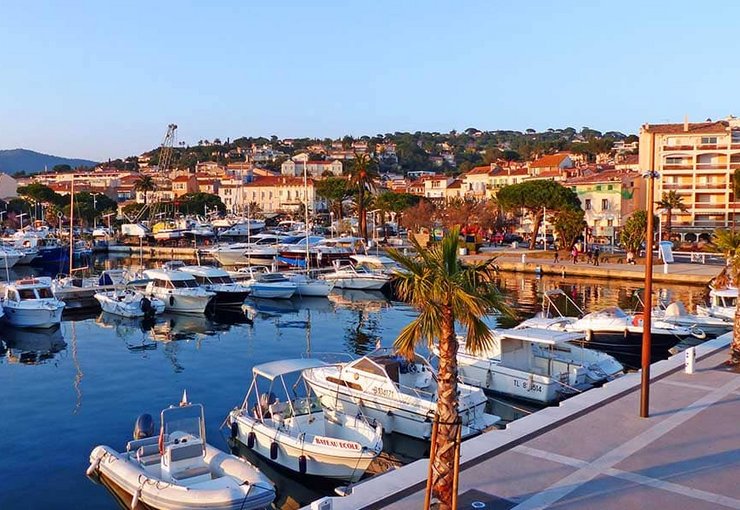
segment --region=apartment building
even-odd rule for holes
[[[342,175],[343,167],[342,162],[337,160],[329,161],[310,161],[306,159],[299,159],[299,157],[287,160],[281,165],[281,174],[284,176],[293,177],[302,176],[304,173],[304,166],[307,174],[310,176],[320,177],[326,173],[330,173],[335,176]]]
[[[740,213],[735,212],[740,203],[732,192],[732,173],[740,167],[740,119],[729,117],[723,120],[694,123],[687,122],[672,124],[644,124],[640,130],[639,153],[639,167],[645,171],[652,169],[660,174],[655,183],[655,197],[658,201],[664,192],[675,191],[682,197],[687,211],[672,210],[673,232],[683,240],[693,241],[700,236],[708,238],[716,228],[729,228],[734,220],[740,220]]]
[[[636,210],[643,208],[645,202],[644,189],[644,180],[639,172],[625,170],[609,169],[601,171],[589,171],[587,175],[571,178],[564,185],[570,187],[577,195],[585,212],[585,220],[589,228],[591,236],[590,241],[611,244],[617,241],[620,230],[629,216]]]
[[[249,183],[243,185],[239,195],[244,204],[249,203],[256,204],[263,212],[294,211],[299,207],[303,207],[304,201],[308,200],[309,209],[313,211],[325,209],[325,203],[315,194],[314,179],[308,178],[305,189],[303,177],[295,177],[280,176],[276,177],[260,177]]]

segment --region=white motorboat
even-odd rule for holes
[[[235,273],[238,275],[236,279],[249,288],[251,297],[271,299],[290,299],[295,293],[297,289],[297,284],[289,280],[283,274],[269,272],[268,268],[251,266],[238,269],[240,270]]]
[[[94,297],[100,304],[102,311],[111,314],[129,318],[151,316],[163,313],[165,309],[165,303],[161,300],[155,297],[147,297],[143,292],[135,290],[131,288],[103,291],[95,293]]]
[[[10,324],[17,327],[32,328],[49,328],[60,324],[65,303],[54,296],[50,284],[50,278],[26,278],[11,284],[6,285],[3,302],[4,319]]]
[[[549,404],[585,390],[615,377],[623,372],[623,366],[611,356],[601,352],[567,343],[584,339],[582,334],[536,329],[503,329],[493,331],[493,345],[479,353],[472,354],[466,348],[464,337],[459,336],[460,345],[457,358],[460,378],[465,383],[508,396]],[[434,352],[438,353],[435,345]]]
[[[232,267],[233,266],[256,265],[271,265],[278,253],[276,246],[287,236],[279,234],[269,234],[265,233],[252,236],[249,243],[231,243],[214,247],[206,251],[210,255],[214,257],[222,266]]]
[[[152,280],[146,285],[145,295],[156,297],[164,302],[167,311],[186,313],[203,313],[215,294],[199,286],[193,275],[185,272],[176,270],[172,271],[160,269],[151,269],[143,271],[144,277]]]
[[[356,290],[380,290],[391,280],[391,276],[377,272],[371,271],[364,267],[356,266],[350,262],[345,260],[338,260],[333,262],[334,271],[321,276],[328,281],[333,282],[336,288]]]
[[[437,383],[433,367],[418,354],[411,362],[387,349],[381,349],[348,363],[340,363],[310,368],[303,371],[303,378],[318,396],[323,407],[353,415],[361,413],[372,422],[381,424],[386,432],[396,432],[425,440],[430,439],[437,399]],[[481,432],[499,421],[500,417],[485,413],[487,399],[481,389],[461,383],[458,387],[459,397],[458,411],[463,423],[462,437],[468,437]]]
[[[221,451],[206,442],[203,407],[199,404],[188,404],[184,396],[179,407],[172,406],[162,411],[159,435],[155,435],[154,420],[146,413],[137,419],[133,440],[127,443],[125,451],[120,452],[108,446],[99,445],[92,450],[87,475],[120,493],[124,493],[131,499],[130,508],[144,507],[160,510],[229,510],[264,509],[275,499],[275,490],[270,480],[255,467],[244,460]]]
[[[618,306],[611,306],[585,315],[570,298],[560,288],[544,292],[543,297],[546,301],[541,315],[522,322],[517,328],[539,328],[584,333],[583,345],[606,352],[630,367],[640,366],[643,329],[643,317],[642,313],[628,314]],[[682,340],[690,338],[704,339],[707,335],[698,328],[685,328],[655,318],[651,323],[651,351],[653,358],[663,356],[674,346]],[[552,300],[559,295],[566,299],[567,304],[575,308],[580,316],[568,317],[563,315]],[[553,309],[558,315],[552,315]]]
[[[381,255],[375,255],[358,254],[350,256],[350,260],[352,260],[356,267],[363,267],[369,271],[387,275],[392,277],[402,270],[401,266],[394,260],[387,256]]]
[[[215,293],[214,301],[216,305],[231,306],[240,306],[250,292],[249,287],[240,283],[235,282],[225,270],[211,266],[184,266],[180,270],[193,275],[198,284],[210,292]]]
[[[25,247],[19,247],[15,249],[22,253],[22,257],[16,262],[16,265],[29,265],[39,257],[39,251],[37,247],[33,246],[29,246]]]
[[[327,297],[334,287],[334,283],[328,280],[312,278],[305,273],[290,272],[282,273],[287,279],[297,285],[296,294],[307,297]]]
[[[232,224],[229,228],[222,230],[219,234],[220,237],[224,237],[241,238],[257,234],[259,232],[265,228],[265,222],[261,220],[249,219],[241,219],[236,223]]]
[[[732,286],[727,288],[711,288],[709,294],[710,306],[697,306],[697,316],[714,317],[734,321],[735,312],[737,307],[738,291],[737,287]]]
[[[7,269],[11,268],[17,264],[20,260],[27,256],[26,254],[16,249],[8,247],[0,246],[0,269]]]
[[[230,412],[228,419],[232,437],[260,456],[297,473],[352,482],[359,480],[370,464],[382,450],[382,429],[379,425],[371,426],[362,417],[324,410],[305,382],[300,377],[300,371],[325,365],[321,361],[313,359],[278,360],[253,367],[253,380],[242,405]],[[282,402],[273,391],[283,397]],[[292,394],[288,393],[287,387],[292,388]],[[290,385],[286,381],[286,377],[290,379]]]
[[[732,330],[733,326],[732,319],[719,316],[692,314],[688,313],[683,303],[679,301],[672,302],[667,304],[660,299],[657,299],[657,303],[652,312],[652,317],[664,322],[693,330],[697,329],[703,332],[708,336],[715,337]],[[644,310],[644,303],[639,291],[635,293],[640,305]]]

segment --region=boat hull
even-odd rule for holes
[[[57,263],[65,261],[69,258],[67,249],[61,247],[48,247],[39,249],[38,255],[31,263],[34,265],[40,265]]]
[[[169,293],[164,295],[152,294],[156,297],[164,302],[166,311],[170,312],[185,313],[204,313],[206,309],[212,300],[213,296],[212,294],[206,296],[202,295],[191,295],[183,294]]]
[[[587,331],[585,340],[573,342],[577,345],[602,351],[612,356],[626,366],[633,369],[641,367],[642,337],[642,329],[621,331]],[[662,334],[653,330],[651,337],[651,357],[664,359],[671,348],[689,336],[678,336],[672,333]]]
[[[64,306],[58,306],[46,308],[31,309],[15,308],[4,305],[3,308],[5,321],[12,326],[22,328],[50,328],[59,325],[61,322]]]
[[[315,444],[302,441],[299,439],[277,431],[235,410],[230,416],[232,425],[236,423],[238,435],[234,438],[261,457],[284,468],[303,475],[313,476],[351,482],[355,482],[360,479],[379,452],[363,448],[360,452],[348,448],[343,452],[337,447],[335,453],[324,451]],[[271,453],[272,443],[277,443],[277,452],[273,459]],[[300,460],[301,455],[305,457],[305,470],[301,470]],[[326,438],[330,441],[342,444],[341,440],[336,441]],[[249,439],[250,433],[253,433],[253,440]]]
[[[221,306],[241,306],[246,298],[248,297],[250,291],[221,291],[211,290],[211,292],[215,292],[214,303]]]
[[[289,299],[296,293],[296,285],[288,286],[255,283],[250,286],[250,294],[252,297],[268,299]]]
[[[345,278],[337,278],[333,279],[327,278],[328,281],[333,281],[336,288],[354,290],[381,290],[388,282],[385,280],[362,278],[349,277]]]

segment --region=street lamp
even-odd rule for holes
[[[91,193],[91,194],[93,198],[93,208],[94,224],[94,228],[97,228],[97,222],[96,224],[97,218],[97,214],[96,199],[97,195],[102,194],[98,192],[95,192]]]
[[[645,294],[643,316],[643,328],[641,362],[641,384],[640,407],[640,417],[649,418],[649,396],[651,349],[652,282],[653,262],[652,256],[654,228],[654,193],[655,179],[660,177],[653,169],[643,175],[647,180],[648,187],[647,208],[646,251],[644,284]]]

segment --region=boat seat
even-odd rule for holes
[[[206,465],[196,465],[177,472],[172,475],[173,478],[180,481],[192,479],[198,477],[205,477],[207,475],[210,480],[210,468]]]
[[[139,447],[136,451],[136,459],[144,466],[153,465],[151,464],[159,463],[161,459],[161,456],[159,452],[159,448],[157,444],[150,444]]]

